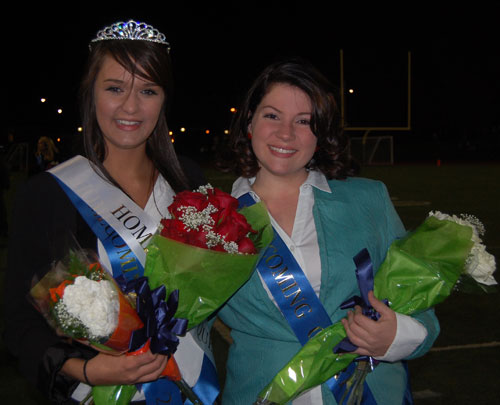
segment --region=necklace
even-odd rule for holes
[[[165,217],[160,210],[157,204],[156,198],[155,195],[155,183],[153,186],[152,196],[153,194],[153,201],[155,206],[157,210],[160,215],[161,218],[165,218]]]
[[[155,194],[156,182],[157,182],[160,175],[160,173],[159,172],[157,176],[157,170],[153,165],[152,175],[151,179],[152,191],[153,201],[157,211],[159,214],[161,218],[166,218],[160,210],[157,203]]]

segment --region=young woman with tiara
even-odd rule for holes
[[[8,273],[6,277],[5,301],[9,309],[6,313],[5,344],[19,361],[20,371],[54,403],[79,403],[93,385],[139,384],[157,380],[167,363],[167,356],[150,352],[134,356],[113,356],[101,353],[57,335],[26,298],[35,277],[41,279],[53,263],[67,254],[74,236],[81,248],[96,250],[102,263],[114,272],[118,253],[104,243],[106,235],[96,233],[69,195],[75,195],[86,203],[105,220],[110,211],[128,212],[141,223],[141,232],[132,232],[124,225],[117,224],[115,230],[128,245],[139,269],[144,265],[144,249],[147,245],[149,235],[153,234],[162,217],[168,215],[167,208],[176,192],[192,189],[205,183],[203,175],[194,171],[188,175],[176,155],[167,130],[166,111],[171,101],[172,76],[169,44],[163,34],[150,25],[132,20],[113,24],[98,32],[97,37],[91,41],[88,62],[81,84],[81,107],[86,157],[77,156],[50,170],[34,176],[19,190],[15,206],[8,250]],[[193,331],[182,338],[175,357],[188,385],[202,384],[201,367],[210,352]],[[204,401],[212,404],[214,389],[212,396]],[[139,394],[134,400],[145,400]]]

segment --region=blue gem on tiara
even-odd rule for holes
[[[104,28],[98,32],[96,38],[90,42],[96,42],[108,40],[124,39],[133,40],[143,40],[162,44],[167,46],[168,50],[170,50],[170,45],[166,40],[166,36],[150,25],[141,22],[137,22],[133,20],[130,20],[126,22],[118,22]]]

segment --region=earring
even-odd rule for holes
[[[247,137],[250,141],[252,138],[252,133],[250,132],[247,133]]]

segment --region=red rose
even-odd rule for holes
[[[217,209],[219,208],[215,207],[217,208],[215,212],[210,213],[210,216],[213,221],[213,223],[215,226],[223,220],[223,217],[225,210]]]
[[[253,254],[257,253],[257,251],[252,241],[247,237],[243,237],[238,243],[238,252],[241,253]]]
[[[186,234],[187,229],[183,222],[179,220],[175,219],[162,219],[161,222],[163,228],[161,231],[161,236],[182,242],[187,243],[187,238]]]
[[[201,231],[191,230],[187,233],[187,242],[191,245],[196,246],[202,248],[208,249],[207,244],[206,238],[207,232],[200,230]]]
[[[225,240],[229,242],[233,241],[238,243],[238,241],[244,237],[250,232],[256,233],[255,232],[248,223],[246,219],[243,215],[239,213],[235,210],[228,210],[227,214],[224,220],[215,228],[215,232],[221,235],[221,236],[225,236]]]
[[[215,188],[208,191],[208,201],[218,209],[220,210],[231,209],[238,209],[238,200],[229,194],[222,191],[219,189]]]
[[[208,199],[209,203],[213,205],[218,211],[210,215],[213,219],[216,226],[223,222],[230,211],[238,209],[238,200],[229,194],[222,191],[216,188],[208,190]]]
[[[223,252],[227,253],[222,244],[219,244],[210,249],[216,251]]]
[[[201,211],[207,207],[208,203],[207,198],[204,194],[197,192],[183,191],[174,196],[174,200],[168,209],[171,215],[175,218],[182,216],[183,212],[178,209],[184,206],[184,207],[191,206],[195,207],[199,211]]]

